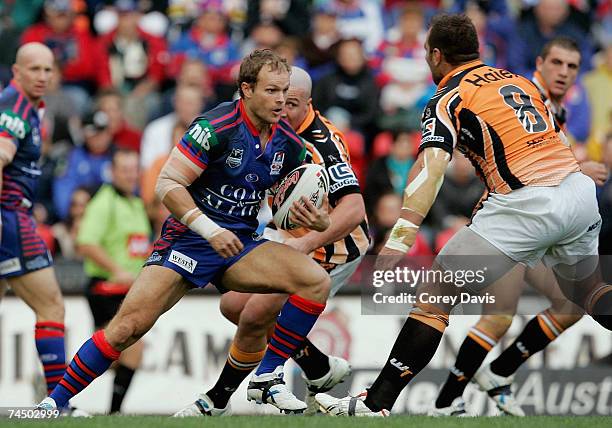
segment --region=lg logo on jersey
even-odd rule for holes
[[[358,181],[349,165],[346,163],[339,163],[327,169],[332,183],[328,192],[332,193],[344,187],[354,185],[358,185]]]

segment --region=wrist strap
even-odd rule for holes
[[[409,251],[415,240],[416,234],[418,230],[418,226],[407,220],[400,217],[391,231],[390,236],[384,247],[406,253]]]

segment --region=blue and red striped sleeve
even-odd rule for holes
[[[24,118],[22,114],[18,114],[22,103],[24,108],[27,102],[21,94],[15,99],[7,100],[0,103],[0,137],[8,139],[14,143],[19,148],[20,139],[24,138],[29,131],[30,127],[28,120]]]
[[[182,153],[196,165],[200,168],[205,169],[209,162],[209,157],[212,147],[218,144],[216,133],[213,127],[207,119],[203,117],[198,117],[191,125],[177,145],[178,150]]]

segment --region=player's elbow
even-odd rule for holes
[[[424,149],[423,153],[425,164],[425,168],[430,176],[435,179],[443,177],[450,161],[451,157],[450,153],[449,153],[443,149],[435,147],[429,147]]]

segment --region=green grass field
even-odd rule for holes
[[[345,418],[290,416],[238,416],[223,418],[205,418],[172,419],[167,417],[147,416],[101,416],[87,419],[77,418],[63,418],[55,420],[14,420],[4,419],[0,420],[0,427],[26,427],[81,428],[148,428],[165,427],[188,428],[192,427],[221,428],[263,427],[268,428],[304,428],[308,427],[325,428],[347,427],[356,425],[367,428],[453,428],[457,427],[486,428],[546,428],[566,427],[571,428],[610,428],[612,424],[612,417],[564,417],[544,416],[528,417],[520,419],[511,417],[482,417],[465,419],[453,418],[433,418],[422,416],[398,416],[382,419],[351,419]]]

